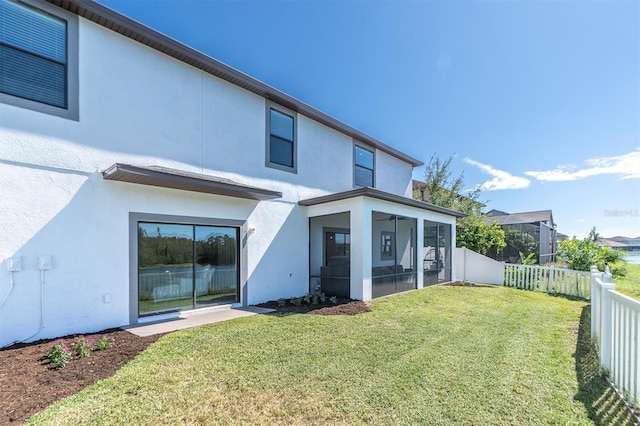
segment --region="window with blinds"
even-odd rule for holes
[[[0,0],[0,93],[38,104],[66,110],[70,109],[69,72],[69,21],[48,11],[35,6],[40,3],[29,4],[25,2],[13,0]],[[29,103],[13,103],[16,105],[34,109]],[[56,11],[51,6],[42,4],[46,9]]]

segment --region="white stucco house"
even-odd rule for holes
[[[138,323],[179,312],[249,305],[317,290],[363,300],[453,279],[455,224],[458,213],[412,199],[412,170],[423,163],[261,82],[99,4],[84,0],[0,0],[0,225],[0,347],[19,341],[29,341]]]

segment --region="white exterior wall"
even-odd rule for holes
[[[248,236],[247,297],[241,302],[250,304],[306,293],[309,283],[309,230],[307,210],[297,205],[298,200],[353,189],[353,139],[305,117],[297,115],[298,171],[297,175],[265,167],[265,100],[260,97],[81,18],[79,22],[79,122],[0,104],[0,236],[0,261],[14,257],[22,258],[22,270],[11,274],[0,268],[0,303],[9,290],[12,277],[15,285],[0,312],[0,346],[28,338],[40,325],[40,275],[37,258],[42,255],[52,256],[54,266],[44,274],[44,330],[30,340],[129,324],[129,212],[242,220],[256,232]],[[101,172],[116,162],[145,166],[155,165],[228,178],[241,183],[283,192],[283,198],[263,202],[102,180]],[[411,196],[411,165],[377,150],[376,155],[376,182],[382,191]]]
[[[413,198],[412,187],[412,167],[408,164],[386,153],[378,151],[376,154],[376,188],[381,190],[387,192],[404,196],[408,198]]]
[[[456,248],[457,262],[455,263],[456,279],[478,283],[500,285],[504,285],[505,273],[505,264],[473,251],[466,248]]]

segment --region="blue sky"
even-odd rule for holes
[[[640,237],[640,2],[635,0],[583,1],[564,0],[390,1],[329,1],[99,0],[103,4],[234,67],[309,104],[354,127],[427,163],[435,152],[443,159],[454,154],[453,172],[464,172],[468,186],[485,184],[481,197],[488,207],[511,212],[552,209],[560,233],[584,237],[594,225],[603,236]],[[424,167],[414,171],[415,179],[424,178]]]

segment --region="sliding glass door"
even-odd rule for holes
[[[238,238],[240,229],[233,227],[209,226],[199,225],[138,222],[138,304],[140,316],[170,311],[186,310],[213,304],[239,302]]]

